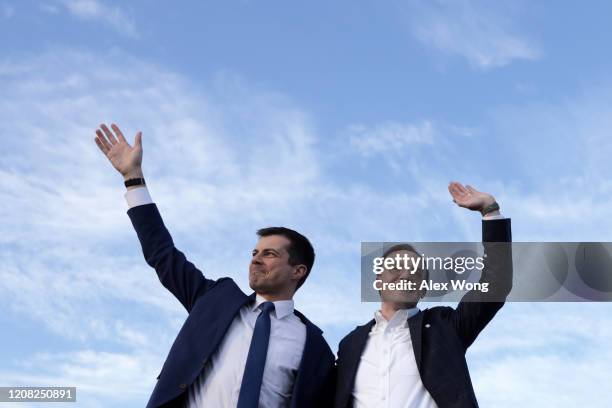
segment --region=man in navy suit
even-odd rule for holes
[[[471,382],[465,357],[466,350],[503,305],[512,285],[511,241],[510,220],[503,217],[493,196],[455,182],[448,185],[455,204],[483,214],[482,228],[483,244],[486,256],[480,282],[488,285],[486,292],[475,289],[466,293],[456,309],[441,306],[420,310],[415,306],[424,294],[424,290],[380,290],[381,306],[371,321],[356,328],[340,342],[337,363],[337,381],[334,408],[359,408],[378,407],[401,408],[472,408],[478,406]],[[415,288],[421,288],[420,282],[428,278],[426,269],[413,270],[399,269],[381,272],[381,282],[398,284],[400,280],[415,282]],[[413,246],[400,244],[386,250],[383,257],[420,257]]]
[[[127,212],[139,238],[146,262],[155,269],[161,282],[181,303],[189,314],[166,359],[147,407],[231,407],[246,408],[269,407],[324,407],[333,404],[334,357],[320,330],[293,307],[293,295],[306,279],[314,262],[314,251],[307,238],[295,231],[280,226],[258,230],[259,239],[253,251],[249,271],[249,285],[255,291],[250,295],[243,293],[231,278],[208,279],[176,248],[156,206],[147,191],[142,170],[142,134],[138,132],[133,146],[129,145],[117,126],[113,124],[112,131],[105,125],[96,130],[95,142],[111,163],[124,177],[127,189],[126,199],[130,208]]]

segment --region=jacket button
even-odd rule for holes
[[[184,390],[185,389],[187,388],[187,385],[183,383],[184,384],[181,384],[180,383],[179,388]]]

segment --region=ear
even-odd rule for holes
[[[427,291],[427,289],[423,288],[425,289],[420,290],[419,296],[419,300],[423,299],[426,295]]]
[[[298,281],[304,277],[307,273],[307,269],[306,265],[301,264],[295,266],[292,274],[292,278]]]

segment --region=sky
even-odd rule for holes
[[[344,334],[371,319],[377,304],[360,302],[360,242],[365,241],[479,241],[480,216],[453,205],[446,187],[454,179],[493,194],[512,223],[514,241],[610,241],[611,222],[612,88],[611,3],[597,0],[585,4],[547,1],[382,1],[292,2],[270,1],[179,2],[78,0],[0,1],[0,328],[0,386],[77,386],[77,407],[144,407],[172,342],[187,315],[178,301],[164,289],[145,260],[127,213],[123,180],[94,144],[94,131],[100,123],[117,123],[131,143],[137,131],[143,131],[143,171],[151,194],[177,247],[209,278],[231,276],[247,292],[247,268],[258,227],[284,225],[304,233],[314,244],[317,257],[311,276],[295,297],[296,307],[320,326],[333,351]],[[606,303],[510,303],[503,308],[466,353],[476,394],[482,407],[605,407],[612,394],[604,385],[612,373],[612,306]]]

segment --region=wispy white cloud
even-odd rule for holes
[[[609,158],[612,153],[610,130],[612,126],[612,100],[609,96],[612,84],[603,80],[595,86],[584,88],[575,95],[569,95],[555,102],[548,101],[532,102],[523,105],[499,107],[490,110],[487,122],[488,132],[497,135],[496,148],[490,151],[488,162],[504,163],[505,178],[511,181],[499,186],[499,191],[507,197],[509,212],[522,220],[523,226],[514,237],[520,240],[581,241],[609,241],[608,231],[612,226],[609,215],[612,211],[609,198],[612,193],[612,184],[609,179]],[[547,228],[541,227],[544,222]]]
[[[432,145],[434,142],[434,130],[431,121],[424,121],[423,123],[417,124],[390,122],[379,124],[374,127],[370,127],[363,125],[351,125],[347,130],[350,139],[350,143],[363,155],[368,156],[375,154],[404,151],[406,147],[413,145],[422,144]]]
[[[61,11],[57,4],[55,4],[50,2],[48,3],[40,3],[39,6],[40,10],[52,14],[57,14],[61,12]]]
[[[412,32],[416,38],[424,44],[446,53],[458,55],[467,59],[471,65],[483,69],[487,69],[504,66],[516,60],[534,60],[540,58],[542,53],[538,46],[517,28],[517,24],[512,18],[516,13],[507,2],[487,2],[475,0],[446,1],[442,0],[429,1],[412,0],[406,3],[406,11]]]
[[[602,408],[612,396],[612,392],[606,387],[596,386],[609,373],[612,357],[608,346],[612,333],[609,322],[609,304],[517,304],[507,305],[468,353],[474,386],[481,405],[501,407],[531,406],[546,407],[571,407],[582,404]]]
[[[99,21],[109,25],[118,31],[122,33],[133,37],[138,35],[138,33],[133,19],[129,18],[121,8],[117,6],[111,6],[101,0],[62,0],[62,2],[70,14],[80,19],[94,21]],[[56,11],[52,5],[46,5],[44,9],[51,12]]]
[[[59,353],[34,353],[24,360],[14,363],[13,370],[7,370],[10,362],[6,361],[0,373],[0,383],[15,386],[49,386],[76,387],[77,391],[76,396],[78,404],[87,407],[122,406],[129,406],[128,402],[135,406],[143,405],[154,385],[156,375],[159,371],[158,362],[146,354],[135,352],[129,353],[113,352],[85,349],[75,351]]]

